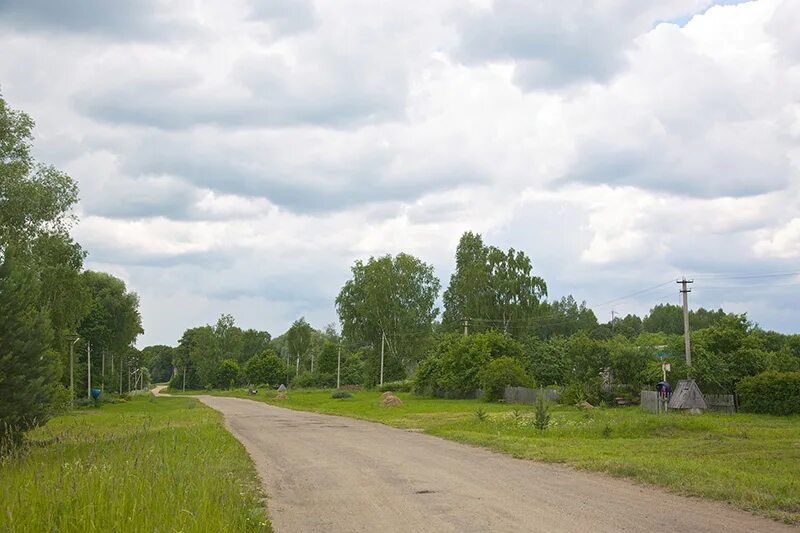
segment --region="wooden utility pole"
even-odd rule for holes
[[[70,343],[70,388],[71,404],[74,408],[75,391],[74,386],[74,346],[81,338],[75,335],[74,339],[69,339],[73,342]]]
[[[691,369],[691,351],[690,332],[688,308],[688,293],[692,291],[687,285],[693,283],[693,280],[687,280],[684,276],[680,281],[676,282],[682,286],[680,293],[682,294],[683,306],[684,330],[685,352],[687,367]]]
[[[615,319],[616,311],[612,309],[611,312],[611,318],[612,316],[611,323],[611,331],[613,335],[615,323]]]
[[[469,318],[464,318],[463,320],[464,332],[464,336],[468,336]]]
[[[102,353],[101,374],[101,387],[104,391],[105,389],[104,381],[105,377],[105,361],[106,351],[105,347]]]
[[[381,354],[380,367],[380,385],[383,385],[384,379],[384,352],[385,338],[385,334],[386,333],[382,332]]]

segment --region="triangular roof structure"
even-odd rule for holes
[[[707,410],[707,405],[702,393],[694,380],[680,380],[678,384],[675,388],[668,403],[668,409],[694,409]]]

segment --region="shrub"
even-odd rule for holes
[[[525,386],[530,384],[530,380],[520,362],[516,359],[506,356],[502,356],[492,361],[481,370],[480,375],[485,401],[495,401],[503,397],[506,386]]]
[[[378,391],[383,392],[389,391],[396,392],[410,392],[412,388],[412,380],[402,380],[400,381],[387,382],[382,385],[378,385]]]
[[[573,382],[565,386],[561,394],[560,403],[567,405],[575,405],[586,401],[586,395],[583,384],[577,382]]]
[[[479,373],[489,362],[503,356],[510,356],[517,359],[522,357],[525,348],[518,342],[510,337],[494,330],[467,336],[451,334],[441,336],[426,357],[419,365],[414,377],[414,390],[421,393],[449,397],[471,397],[480,386],[481,381]]]
[[[781,415],[786,415],[800,413],[800,372],[776,372],[768,371],[760,374],[742,379],[736,386],[741,410],[757,413]]]
[[[488,418],[488,414],[487,413],[483,407],[480,406],[476,409],[475,414],[476,418],[480,421],[484,421]]]
[[[340,399],[351,398],[352,394],[346,391],[340,390],[336,390],[338,391],[335,391],[331,394],[331,398],[336,399]]]
[[[53,415],[65,413],[69,411],[72,405],[72,398],[71,391],[62,385],[58,385],[56,388],[51,409]]]
[[[216,372],[214,385],[218,388],[231,388],[239,382],[241,372],[238,363],[232,359],[225,359],[220,364]]]
[[[277,356],[270,350],[266,351],[255,355],[246,362],[244,368],[244,374],[249,384],[277,384],[286,381],[286,367],[284,361]]]

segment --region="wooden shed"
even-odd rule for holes
[[[668,404],[668,409],[688,410],[691,412],[701,412],[707,410],[708,406],[702,393],[696,383],[693,379],[679,381],[672,394]]]

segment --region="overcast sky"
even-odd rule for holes
[[[800,276],[740,277],[800,271],[800,1],[713,2],[706,0],[427,0],[423,1],[201,0],[0,0],[0,89],[6,101],[36,118],[36,156],[68,172],[80,185],[81,199],[75,236],[89,252],[87,267],[119,275],[140,295],[145,333],[138,344],[175,343],[185,328],[213,321],[222,313],[232,313],[240,325],[280,333],[301,314],[319,328],[336,320],[334,300],[355,258],[407,251],[434,265],[444,288],[452,271],[455,245],[464,230],[480,231],[488,243],[525,250],[555,299],[572,292],[607,322],[611,311],[643,313],[658,302],[678,303],[677,285],[668,281],[685,274],[696,278],[689,304],[743,312],[767,329],[800,332]],[[619,298],[660,284],[664,285],[623,300]]]

